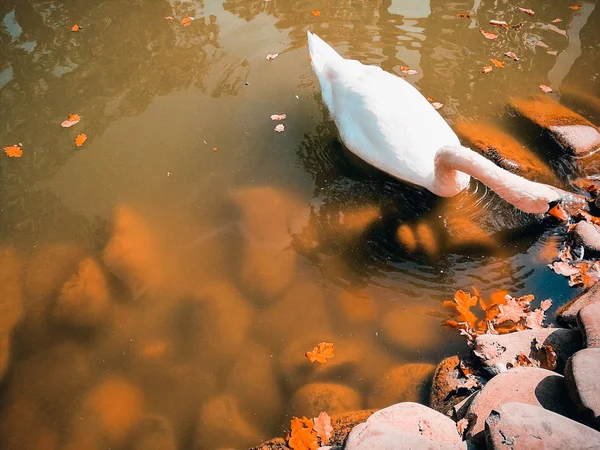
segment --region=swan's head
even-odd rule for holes
[[[562,221],[567,221],[572,216],[577,214],[579,210],[588,210],[589,208],[588,201],[583,196],[565,191],[555,187],[551,187],[557,197],[548,201],[548,208],[546,213],[553,216]]]

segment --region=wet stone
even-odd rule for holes
[[[128,438],[127,450],[177,450],[177,445],[173,430],[167,419],[156,416],[149,416],[143,418],[139,424],[132,429]]]
[[[362,401],[358,392],[351,388],[340,384],[330,383],[312,383],[304,386],[294,393],[290,401],[289,410],[291,415],[298,416],[317,417],[322,411],[326,411],[330,416],[350,411],[360,410],[362,405]]]
[[[412,306],[406,309],[396,308],[391,309],[382,320],[382,331],[384,339],[386,339],[394,346],[408,352],[418,352],[430,349],[438,345],[441,331],[438,318],[429,315],[431,309],[424,306]]]
[[[21,286],[22,263],[21,259],[14,250],[7,248],[0,248],[0,354],[0,381],[4,377],[10,356],[10,347],[12,331],[20,320],[23,312],[23,298]]]
[[[551,411],[527,404],[508,402],[495,407],[491,412],[486,421],[485,428],[487,446],[488,450],[527,450],[536,449],[553,450],[576,449],[589,449],[600,448],[600,433],[591,428]]]
[[[333,446],[342,446],[348,435],[355,426],[366,421],[376,410],[359,410],[361,411],[356,411],[335,415],[331,417],[331,425],[333,428],[332,435],[329,443]]]
[[[541,329],[527,330],[501,335],[492,335],[484,334],[475,339],[475,353],[479,358],[485,369],[493,375],[503,372],[511,367],[515,367],[519,365],[516,360],[517,356],[522,353],[528,357],[533,357],[531,353],[536,344],[546,346],[550,345],[557,356],[557,365],[555,370],[561,374],[568,358],[583,347],[580,333],[575,330],[559,328],[545,328]]]
[[[269,440],[249,449],[250,450],[289,450],[289,448],[286,444],[285,440],[282,438],[275,438],[270,440]]]
[[[600,347],[600,303],[592,304],[585,307],[580,310],[577,319],[581,331],[584,339],[585,346],[589,348],[596,348]]]
[[[369,393],[368,398],[368,408],[382,408],[400,402],[405,402],[426,403],[430,391],[432,378],[436,368],[433,364],[416,363],[414,364],[407,364],[395,367],[383,374]]]
[[[577,325],[577,316],[579,311],[587,305],[600,303],[600,283],[597,283],[577,297],[560,308],[557,312],[557,321],[575,328]]]
[[[481,442],[484,438],[483,433],[485,421],[492,410],[496,408],[503,403],[516,401],[545,408],[563,414],[568,413],[569,401],[563,376],[545,369],[529,367],[517,367],[492,378],[472,401],[465,416],[468,421],[468,427],[465,434],[466,438]]]
[[[573,237],[576,246],[583,246],[587,252],[596,253],[600,252],[600,227],[586,221],[579,221],[573,230]]]
[[[600,369],[600,348],[588,348],[578,352],[569,360],[565,373],[565,379],[569,393],[576,406],[581,418],[596,429],[600,429],[600,379],[598,372]]]
[[[551,184],[556,182],[556,177],[545,162],[511,135],[488,123],[463,120],[456,123],[454,127],[457,134],[465,141],[470,144],[471,148],[504,169],[528,179]]]
[[[436,368],[433,377],[429,402],[429,406],[433,409],[443,414],[447,414],[452,407],[462,401],[470,395],[470,389],[466,386],[467,379],[461,373],[459,368],[460,360],[459,356],[451,356],[441,361]]]
[[[600,145],[600,134],[597,128],[589,121],[568,108],[554,101],[547,96],[538,95],[531,99],[512,99],[510,103],[511,108],[523,117],[546,131],[556,143],[572,155],[583,156],[597,149]]]

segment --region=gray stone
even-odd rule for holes
[[[585,306],[596,303],[600,303],[600,283],[597,283],[583,293],[560,308],[557,312],[557,319],[560,323],[574,327],[577,325],[577,314]]]
[[[554,450],[577,449],[595,449],[600,448],[600,433],[586,426],[555,413],[532,405],[510,402],[497,406],[490,414],[485,423],[487,447],[490,450],[528,450],[535,449]]]
[[[595,348],[600,347],[600,303],[595,303],[582,308],[579,312],[577,320],[581,330],[586,347],[591,348]]]
[[[583,220],[578,222],[573,230],[573,237],[576,246],[583,246],[587,252],[596,253],[600,252],[600,227],[589,222]]]
[[[502,403],[516,401],[542,407],[563,414],[568,411],[569,400],[567,395],[563,376],[545,369],[530,367],[518,367],[493,377],[472,401],[467,411],[466,418],[469,422],[465,435],[467,439],[483,440],[483,433],[485,421],[492,410]]]
[[[515,367],[519,365],[515,358],[521,353],[533,360],[532,347],[537,343],[544,346],[551,346],[557,357],[557,365],[555,371],[562,373],[566,362],[569,357],[582,348],[580,334],[575,330],[559,328],[543,328],[541,329],[527,330],[501,335],[493,335],[485,334],[476,338],[475,345],[475,352],[484,366],[492,375],[503,372],[511,367]]]
[[[578,352],[569,359],[565,372],[565,379],[569,393],[584,421],[597,429],[600,429],[600,378],[597,373],[600,369],[600,348],[588,348]]]

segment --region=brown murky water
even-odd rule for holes
[[[504,109],[510,97],[538,93],[540,82],[554,87],[557,100],[566,89],[598,95],[598,6],[585,0],[575,12],[568,1],[521,4],[536,11],[534,18],[516,10],[517,2],[456,2],[405,0],[283,2],[275,0],[79,2],[12,0],[0,2],[0,57],[1,145],[22,143],[22,158],[0,157],[1,307],[1,356],[0,447],[7,449],[205,449],[248,446],[282,433],[292,415],[307,414],[308,382],[319,381],[345,386],[335,411],[381,406],[393,400],[381,392],[385,370],[407,363],[429,364],[465,348],[459,336],[440,328],[441,302],[457,289],[476,286],[485,293],[504,288],[515,294],[532,293],[560,305],[578,293],[545,267],[561,232],[554,224],[540,224],[500,201],[484,187],[474,183],[469,193],[447,202],[387,177],[353,159],[336,140],[335,128],[327,116],[307,56],[305,30],[314,30],[343,54],[399,74],[402,65],[419,71],[407,78],[424,94],[446,105],[439,111],[452,125],[461,119],[484,119],[505,128],[544,157],[563,182],[572,175],[571,166],[558,159],[544,140],[519,128]],[[324,367],[311,366],[302,354],[324,339],[336,343],[337,356]],[[448,223],[475,223],[483,231],[484,248],[472,248]],[[484,75],[478,70],[511,49],[522,58]],[[407,394],[417,398],[411,383],[429,366],[410,366],[406,371]],[[401,246],[395,236],[403,223],[421,239]],[[506,30],[486,24],[491,18],[524,25],[518,30]],[[273,113],[287,113],[284,133],[274,133]],[[80,114],[83,121],[69,129],[59,127],[71,112]],[[484,39],[479,27],[500,34],[497,40]],[[81,149],[72,142],[80,132],[89,137]],[[546,27],[555,17],[563,20],[555,24],[566,36]],[[599,118],[585,109],[578,111],[597,123]],[[185,16],[196,18],[188,27],[179,24]],[[269,62],[264,55],[279,52],[279,58]],[[455,14],[470,12],[471,19],[457,19]],[[78,33],[68,30],[75,23],[83,27]]]

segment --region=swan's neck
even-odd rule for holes
[[[560,196],[559,192],[547,185],[530,181],[501,168],[477,153],[467,148],[459,146],[447,146],[439,149],[436,155],[435,164],[435,174],[436,182],[442,183],[455,171],[463,172],[477,179],[485,184],[505,200],[524,212],[538,214],[542,214],[548,211],[548,203],[557,200]]]

